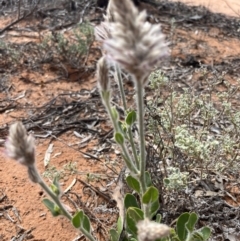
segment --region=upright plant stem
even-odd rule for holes
[[[127,107],[126,98],[124,90],[122,78],[121,74],[121,70],[118,65],[119,64],[115,64],[115,68],[117,75],[118,83],[120,91],[121,97],[123,104],[123,106],[126,113]]]
[[[127,105],[126,98],[124,90],[122,77],[121,74],[121,70],[118,65],[119,64],[115,64],[115,68],[117,75],[118,83],[120,91],[120,93],[124,109],[126,115],[127,109]],[[135,145],[134,144],[133,136],[132,131],[130,126],[130,130],[128,132],[130,145],[131,145],[132,150],[135,163],[138,169],[140,168]]]
[[[143,84],[141,80],[142,79],[135,79],[136,91],[136,99],[138,110],[137,108],[138,120],[139,135],[140,149],[140,180],[142,188],[142,194],[145,193],[146,189],[145,171],[146,169],[146,160],[145,141],[144,121],[144,102],[143,98],[144,90]]]
[[[121,149],[122,149],[125,161],[125,162],[127,166],[133,174],[134,174],[138,173],[138,169],[136,167],[134,162],[133,162],[131,157],[129,153],[127,147],[126,149],[125,142],[122,146],[121,144]],[[109,101],[104,101],[105,105],[110,117],[114,127],[114,133],[119,132],[119,129],[117,121],[113,115]]]
[[[132,130],[130,126],[128,131],[129,137],[129,141],[132,149],[133,155],[137,169],[140,170],[140,167],[138,158],[137,154],[136,149],[133,138],[132,131]]]
[[[109,100],[104,100],[105,105],[111,120],[114,127],[114,131],[117,132],[119,131],[119,129],[117,121],[113,115],[110,103],[109,104]]]

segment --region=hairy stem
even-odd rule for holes
[[[115,64],[115,68],[117,75],[118,83],[120,91],[122,101],[125,112],[127,111],[127,107],[126,98],[123,85],[123,82],[121,74],[121,70],[118,65],[119,64]]]
[[[129,140],[133,154],[134,159],[136,164],[137,169],[140,170],[139,160],[138,158],[136,149],[133,138],[131,126],[130,128],[129,126],[128,130]]]
[[[39,184],[43,189],[49,196],[54,202],[61,210],[62,214],[68,219],[71,221],[72,220],[72,216],[66,209],[57,195],[55,195],[42,178],[38,171],[36,167],[34,165],[34,171],[37,176],[38,176],[39,180]],[[96,241],[94,237],[84,229],[80,227],[79,230],[91,241]]]
[[[134,79],[134,80],[136,87],[136,100],[137,104],[138,124],[139,132],[140,152],[140,180],[142,188],[142,194],[145,193],[146,189],[145,171],[146,169],[146,159],[145,140],[144,121],[144,103],[143,94],[144,96],[143,80],[139,79]],[[134,78],[136,78],[135,75]]]
[[[130,170],[132,173],[136,175],[139,172],[134,163],[125,145],[125,144],[121,145],[120,145],[123,152],[125,162],[127,166]],[[113,124],[115,133],[120,131],[119,130],[119,129],[117,121],[113,114],[111,109],[110,102],[108,101],[104,101],[106,108]]]
[[[125,162],[127,166],[134,176],[135,175],[139,173],[139,171],[131,160],[130,154],[129,153],[127,149],[125,144],[121,145],[121,146],[123,153]]]
[[[121,74],[121,70],[118,65],[119,64],[115,64],[116,75],[120,91],[122,101],[125,113],[126,115],[127,113],[127,105],[126,98],[123,85],[123,80]],[[134,142],[132,133],[131,128],[129,128],[128,133],[129,137],[129,141],[131,145],[132,150],[135,163],[138,169],[140,168],[135,145]]]
[[[55,203],[61,210],[63,215],[71,221],[72,217],[70,213],[68,212],[59,199],[59,197],[54,193],[53,192],[48,186],[42,178],[40,174],[39,174],[37,169],[34,165],[35,170],[34,171],[38,176],[39,180],[39,184],[48,195]]]

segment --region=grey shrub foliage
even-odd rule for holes
[[[200,168],[204,174],[209,169],[223,172],[226,168],[235,171],[239,169],[240,149],[238,138],[239,134],[240,117],[239,110],[232,104],[240,87],[238,80],[234,85],[225,80],[225,89],[218,91],[217,86],[222,77],[210,79],[212,73],[208,72],[208,87],[202,92],[195,91],[191,88],[184,88],[182,92],[175,91],[173,83],[160,71],[156,71],[150,75],[150,87],[154,93],[152,98],[147,101],[147,114],[149,118],[148,130],[147,134],[151,136],[155,133],[151,145],[160,145],[159,150],[162,150],[160,157],[166,162],[170,157],[171,161],[170,167],[179,168],[186,171],[192,168]],[[205,76],[207,70],[202,67],[198,72]],[[165,94],[159,94],[164,87]],[[163,168],[168,168],[168,165]]]

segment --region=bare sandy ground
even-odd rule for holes
[[[223,13],[231,16],[240,17],[240,0],[172,0],[177,2],[178,1],[191,5],[197,5],[195,6],[201,5],[210,9],[211,11],[219,13]]]

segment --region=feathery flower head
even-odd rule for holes
[[[137,226],[138,230],[138,241],[155,241],[156,239],[160,239],[166,237],[170,235],[170,230],[171,230],[167,225],[158,223],[147,219],[144,220],[139,222],[138,222]]]
[[[112,11],[112,0],[109,0],[107,11],[107,13],[108,14],[104,15],[104,21],[100,23],[101,24],[95,27],[95,32],[96,40],[103,42],[108,39],[111,38],[110,28],[110,24],[108,23],[114,22],[114,19]]]
[[[28,167],[34,165],[35,161],[35,146],[34,139],[32,135],[28,135],[26,130],[22,123],[20,122],[16,122],[10,126],[8,139],[7,140],[5,144],[6,151],[8,156],[18,161],[19,163]]]
[[[146,79],[154,67],[159,63],[161,59],[168,55],[168,48],[164,36],[161,31],[160,25],[153,25],[146,21],[146,11],[139,12],[138,10],[130,0],[111,0],[111,12],[114,18],[114,22],[109,22],[110,38],[104,41],[104,48],[108,57],[119,64],[129,72],[139,78]]]
[[[106,16],[104,16],[105,21],[110,22],[114,22],[114,11],[112,11],[113,1],[115,0],[109,0],[106,12],[107,13]]]
[[[105,40],[110,38],[111,37],[110,32],[109,23],[106,21],[102,22],[101,23],[101,24],[95,27],[95,32],[96,40],[100,41],[101,42],[105,41]]]

